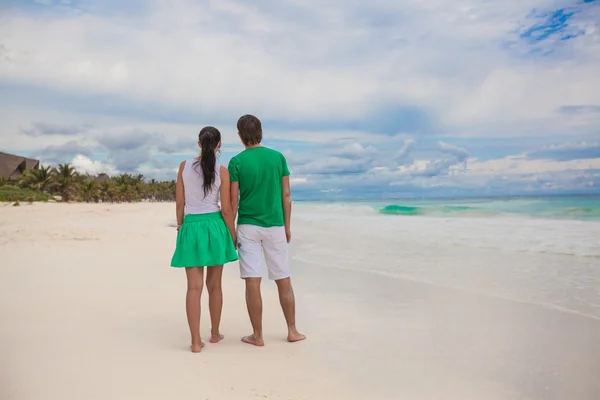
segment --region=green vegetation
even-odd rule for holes
[[[30,201],[33,199],[35,201],[48,201],[51,197],[49,194],[43,193],[25,188],[22,188],[11,185],[0,186],[0,201],[5,202]]]
[[[52,175],[53,169],[48,166],[42,166],[37,170],[31,170],[21,178],[21,185],[29,188],[36,191],[45,192],[51,187],[53,180],[52,181],[53,176]]]
[[[141,175],[122,174],[112,177],[102,174],[95,176],[79,174],[70,164],[61,164],[54,168],[43,166],[36,170],[29,170],[20,178],[18,182],[8,181],[0,176],[0,202],[20,202],[47,201],[59,196],[61,201],[108,202],[113,203],[146,201],[175,201],[175,181],[160,182],[153,179],[148,181]]]

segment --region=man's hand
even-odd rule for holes
[[[286,227],[285,230],[286,237],[287,243],[290,243],[292,238],[291,229]]]

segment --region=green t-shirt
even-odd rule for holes
[[[245,150],[231,159],[228,167],[231,182],[239,182],[239,193],[240,199],[238,213],[238,224],[247,224],[265,227],[284,226],[282,198],[282,177],[290,175],[285,157],[277,151],[261,146],[260,147],[250,148]]]

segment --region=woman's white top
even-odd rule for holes
[[[222,211],[219,204],[221,183],[220,174],[220,164],[216,162],[215,169],[215,178],[213,186],[205,197],[203,186],[204,180],[202,170],[198,160],[192,159],[186,161],[182,174],[184,187],[185,207],[185,214],[202,214]],[[195,168],[194,165],[195,163],[198,163]]]

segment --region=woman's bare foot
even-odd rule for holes
[[[200,342],[200,344],[192,344],[190,347],[191,351],[194,353],[200,353],[202,349],[205,345],[203,342]]]
[[[242,338],[242,342],[256,346],[260,347],[264,346],[264,341],[261,337],[261,339],[256,339],[254,335],[250,335]]]
[[[212,334],[210,339],[209,342],[212,343],[217,343],[224,339],[224,336],[221,334]]]
[[[298,332],[299,331],[295,331],[293,332],[289,332],[288,335],[287,340],[290,342],[295,342],[302,341],[306,339],[306,337],[305,335]]]

